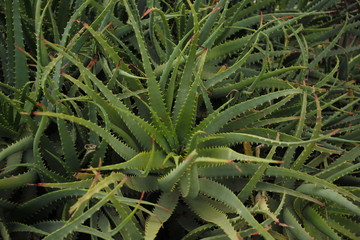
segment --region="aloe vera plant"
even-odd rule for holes
[[[245,239],[250,238],[277,239],[356,239],[359,235],[357,218],[360,214],[358,180],[359,158],[358,117],[359,88],[354,80],[358,74],[358,3],[347,3],[344,9],[338,9],[339,1],[261,1],[255,4],[250,1],[137,1],[133,0],[85,1],[5,1],[0,11],[4,24],[0,56],[2,73],[0,115],[1,165],[0,232],[4,239],[36,238],[41,239],[186,239]]]

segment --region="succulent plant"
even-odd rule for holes
[[[0,55],[2,75],[0,85],[0,163],[2,168],[0,183],[0,232],[4,239],[179,239],[242,239],[246,238],[283,239],[356,239],[360,234],[358,228],[359,176],[359,88],[355,80],[358,75],[359,49],[358,24],[358,3],[351,1],[178,1],[93,0],[79,1],[6,1],[0,4],[1,27],[4,33],[1,37]]]

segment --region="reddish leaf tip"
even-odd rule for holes
[[[278,18],[280,20],[284,19],[293,18],[293,16],[286,16]]]
[[[143,18],[150,13],[156,9],[153,8],[149,8],[151,9],[146,10],[142,16],[141,18]]]
[[[333,135],[337,133],[337,132],[341,130],[339,129],[334,130],[333,132],[329,133],[329,135]]]
[[[22,52],[26,53],[24,52],[27,52],[22,48],[16,45],[14,45],[14,47]]]
[[[212,14],[218,11],[222,8],[224,7],[221,6],[219,7],[218,7],[211,11],[210,14]]]

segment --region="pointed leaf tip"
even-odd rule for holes
[[[26,53],[26,51],[22,48],[16,45],[14,45],[14,47],[22,52]]]
[[[155,10],[155,8],[151,8],[147,10],[146,10],[142,16],[141,18],[143,18],[151,12]]]
[[[293,18],[295,16],[286,16],[278,18],[280,20],[284,19]]]
[[[218,7],[210,12],[210,14],[212,14],[218,11],[224,7],[221,6],[219,7]]]
[[[333,132],[329,133],[329,135],[333,135],[337,133],[337,132],[341,130],[339,129],[334,130]]]

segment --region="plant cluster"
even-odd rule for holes
[[[359,223],[360,181],[360,149],[359,86],[355,80],[360,78],[359,1],[309,0],[233,0],[51,0],[5,0],[0,3],[0,191],[0,234],[3,239],[135,239],[212,239],[358,239],[360,235]]]

